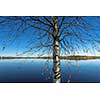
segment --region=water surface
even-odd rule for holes
[[[13,83],[11,82],[30,83],[52,83],[53,81],[53,74],[52,69],[53,63],[52,65],[52,60],[47,61],[49,60],[36,59],[32,60],[28,59],[23,60],[22,59],[18,60],[0,60],[0,82],[7,82]],[[96,82],[100,82],[100,60],[75,60],[61,60],[61,82],[67,83],[70,82],[75,83],[92,82],[92,83]]]

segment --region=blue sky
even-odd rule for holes
[[[19,54],[24,54],[22,53],[28,51],[30,47],[35,47],[38,43],[39,45],[39,41],[37,40],[38,36],[38,31],[34,30],[36,29],[31,28],[27,30],[24,32],[18,32],[14,30],[16,30],[16,26],[14,26],[14,22],[13,24],[0,26],[0,55],[3,56],[15,56]],[[86,52],[83,51],[83,48],[85,48],[81,46],[83,45],[79,43],[80,47],[78,50],[79,53],[76,53],[76,55],[95,55],[100,56],[100,50],[99,52],[100,48],[99,43],[95,44],[99,47],[98,50],[93,50],[93,48],[89,43],[85,44],[88,48],[89,46],[89,48],[91,52],[86,53]],[[41,50],[37,52],[33,51],[33,50],[25,54],[24,56],[37,56],[37,54],[42,54],[44,52],[45,55],[52,55],[52,53],[50,51],[48,52],[44,50],[45,48],[41,49],[39,49]],[[95,24],[95,26],[98,26],[99,24],[100,23],[94,20],[91,20],[91,17],[90,20],[87,16],[87,20],[91,21],[92,24]],[[92,34],[92,37],[94,33],[95,35],[95,31],[100,37],[99,33],[100,35],[100,30],[94,30],[96,31],[92,30],[94,31],[89,33]],[[100,38],[99,37],[95,37],[94,35],[95,39],[100,40]],[[72,40],[73,38],[74,43],[75,41],[74,37],[70,37]],[[62,50],[61,55],[64,55],[64,53]],[[45,38],[41,41],[45,41],[46,40]],[[67,55],[72,55],[72,53],[71,53]],[[84,32],[82,33],[83,35],[84,37]],[[73,46],[75,45],[73,44],[72,44]],[[16,37],[17,34],[17,39]],[[76,28],[75,30],[77,30]],[[28,45],[29,44],[31,45]]]

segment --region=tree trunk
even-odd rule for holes
[[[55,84],[56,83],[60,82],[61,73],[60,72],[60,53],[59,40],[58,26],[58,20],[57,16],[53,16],[52,18],[53,20],[54,30],[53,28],[54,35],[54,39],[53,52],[53,65],[54,79]]]

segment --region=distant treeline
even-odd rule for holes
[[[82,60],[95,59],[100,59],[100,56],[61,56],[60,59],[64,59],[73,60]]]
[[[60,56],[60,60],[61,59],[67,60],[65,59],[70,60],[82,60],[95,59],[100,59],[100,56]],[[13,57],[9,56],[5,57],[7,56],[4,56],[0,57],[0,59],[53,59],[51,56],[47,57]]]

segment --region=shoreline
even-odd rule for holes
[[[63,60],[89,60],[96,59],[100,59],[100,56],[60,56],[60,59]],[[0,56],[0,60],[7,59],[52,59],[54,58],[50,56],[48,57],[18,57],[6,56],[8,57],[3,56],[1,58]]]

